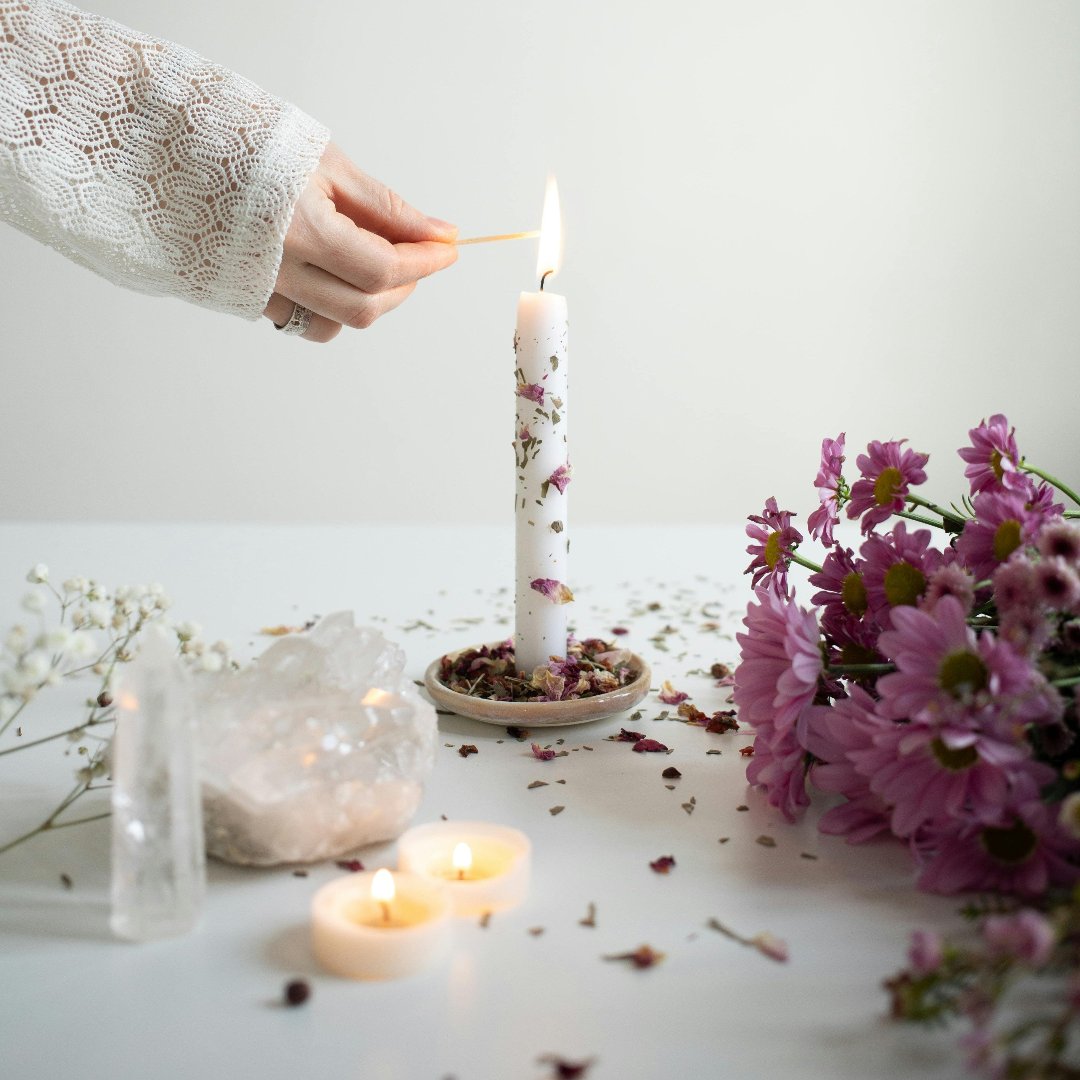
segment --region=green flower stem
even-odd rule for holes
[[[897,511],[894,515],[936,528],[945,529],[944,521],[936,521],[926,517],[907,511]]]
[[[112,717],[104,719],[91,719],[75,727],[27,742],[0,750],[0,757],[39,745],[83,731],[91,727],[110,722]]]
[[[821,566],[806,559],[799,555],[794,551],[790,551],[789,556],[792,561],[814,573],[819,573],[823,570]]]
[[[906,497],[906,501],[914,505],[920,506],[932,512],[941,516],[943,522],[951,522],[958,527],[962,528],[965,523],[965,519],[953,511],[944,509],[936,504],[924,499],[920,496],[910,493]]]
[[[1051,685],[1062,688],[1080,685],[1080,674],[1072,676],[1051,680]]]
[[[842,664],[828,665],[827,674],[847,675],[852,674],[858,675],[865,674],[883,674],[892,672],[896,670],[895,665],[888,663],[870,663],[866,664]]]
[[[1080,507],[1080,497],[1069,487],[1052,475],[1034,466],[1029,465],[1025,462],[1021,460],[1020,467],[1023,471],[1034,475],[1046,481],[1063,493]]]

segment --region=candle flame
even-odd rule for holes
[[[139,702],[137,697],[129,691],[125,691],[120,694],[118,706],[121,710],[134,711],[139,708]]]
[[[388,903],[395,898],[395,885],[392,875],[388,869],[382,868],[375,872],[371,886],[371,895],[373,900],[380,903]]]
[[[452,854],[452,865],[454,870],[463,873],[471,868],[473,861],[473,856],[470,846],[464,842],[459,842],[455,847]]]
[[[561,264],[562,233],[560,205],[557,185],[554,176],[549,176],[547,183],[542,217],[537,269],[538,277],[543,278],[545,274],[553,274],[557,272]]]

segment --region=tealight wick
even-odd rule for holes
[[[389,902],[384,901],[378,901],[378,903],[382,913],[382,919],[384,923],[389,923],[391,919]]]
[[[470,846],[464,842],[459,842],[455,847],[452,854],[452,866],[456,873],[456,879],[460,881],[464,881],[466,877],[466,872],[471,868],[473,860],[472,852]]]
[[[540,283],[540,291],[543,291],[546,278],[555,271],[549,269],[544,272],[541,278]]]
[[[371,897],[378,905],[381,911],[383,923],[387,924],[391,922],[390,902],[395,898],[395,888],[393,878],[388,869],[380,868],[374,875],[371,886]]]

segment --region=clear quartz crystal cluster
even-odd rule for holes
[[[320,860],[397,836],[410,821],[420,802],[423,782],[434,764],[436,712],[403,678],[404,652],[375,630],[355,627],[352,612],[340,612],[323,618],[310,632],[281,637],[244,671],[201,678],[200,709],[203,803],[208,853],[229,862],[256,866]]]

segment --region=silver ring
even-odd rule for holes
[[[274,324],[276,329],[287,335],[305,335],[309,327],[313,312],[299,304],[295,304],[289,319],[283,324]]]

